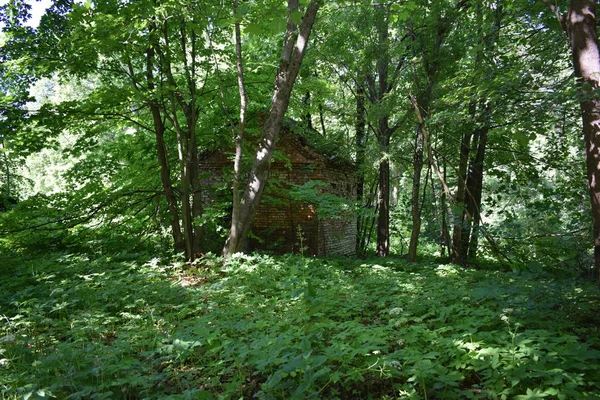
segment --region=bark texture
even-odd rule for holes
[[[164,137],[165,129],[164,120],[161,115],[161,109],[156,99],[149,100],[149,105],[153,120],[154,132],[156,141],[157,157],[160,170],[160,176],[164,194],[166,198],[167,206],[170,218],[171,231],[174,243],[174,251],[181,252],[185,250],[185,242],[181,230],[177,200],[174,190],[170,174],[170,169]],[[155,88],[153,70],[155,67],[155,50],[151,47],[146,50],[146,86],[150,93],[154,92]]]
[[[597,35],[596,2],[592,0],[571,0],[570,8],[563,21],[570,40],[575,73],[578,80],[580,91],[580,105],[583,127],[583,136],[585,148],[588,185],[592,210],[594,245],[595,274],[599,277],[600,265],[600,100],[592,92],[598,90],[600,78],[600,54]]]
[[[234,162],[232,213],[232,221],[240,221],[240,209],[241,201],[240,192],[241,170],[241,165],[243,153],[243,145],[248,97],[245,87],[241,37],[240,24],[236,23],[234,28],[236,52],[236,58],[238,82],[238,86],[240,98],[240,117],[237,134],[233,139],[235,143],[236,150]],[[232,223],[230,230],[230,236],[238,237],[237,229],[239,224]],[[234,9],[238,8],[238,0],[234,0]]]
[[[365,167],[365,157],[367,138],[365,107],[365,96],[364,79],[358,79],[356,87],[356,104],[355,127],[357,179],[357,201],[359,206],[363,209],[364,201]],[[363,255],[365,250],[363,245],[366,232],[364,228],[367,221],[367,216],[359,212],[357,219],[357,251],[359,255]]]
[[[267,183],[270,168],[270,164],[275,148],[277,140],[289,102],[293,86],[301,66],[315,19],[321,3],[320,1],[311,1],[307,7],[299,28],[293,21],[291,14],[299,9],[298,0],[288,0],[288,19],[281,59],[275,79],[275,86],[271,102],[270,110],[263,128],[262,138],[258,147],[250,174],[241,199],[239,213],[236,219],[232,219],[232,227],[222,253],[227,256],[242,251],[251,228],[253,218]]]
[[[377,242],[376,251],[378,256],[388,256],[390,251],[390,172],[389,149],[391,137],[398,126],[390,126],[390,112],[383,112],[378,119],[375,131],[378,144],[379,170],[377,204]],[[376,62],[376,72],[365,75],[367,84],[370,102],[380,107],[384,107],[386,96],[392,91],[394,84],[389,77],[390,56],[389,51],[390,44],[389,35],[389,21],[390,11],[389,6],[378,4],[375,9],[375,22],[377,33],[377,48],[378,56]]]
[[[176,133],[179,164],[180,191],[182,234],[186,259],[192,262],[200,253],[200,245],[202,238],[202,228],[194,221],[203,214],[203,207],[198,169],[198,151],[196,133],[196,127],[198,116],[196,86],[196,74],[197,66],[196,47],[197,37],[194,31],[188,35],[186,28],[188,21],[182,18],[177,22],[164,21],[158,26],[153,25],[152,30],[161,35],[161,39],[154,38],[152,45],[152,50],[158,57],[159,61],[157,67],[168,85],[160,110],[163,116],[171,125]],[[183,65],[182,72],[186,84],[179,84],[174,74],[174,64],[179,60]],[[171,43],[171,38],[177,38],[177,45]]]
[[[423,48],[421,55],[426,75],[426,86],[411,101],[416,110],[417,122],[417,132],[415,140],[415,149],[413,155],[413,183],[411,197],[411,207],[412,225],[408,256],[408,260],[413,263],[416,259],[421,226],[421,208],[419,204],[419,199],[421,188],[421,183],[422,171],[424,164],[424,152],[427,139],[427,128],[425,122],[431,105],[432,89],[437,79],[439,68],[439,60],[441,48],[444,41],[450,28],[450,22],[448,18],[441,18],[438,22],[437,33],[431,48],[427,49]],[[418,36],[413,32],[412,36],[414,41]],[[430,163],[432,162],[432,157],[428,156]]]
[[[460,265],[466,265],[469,260],[474,261],[477,253],[481,216],[484,164],[488,133],[491,125],[491,99],[480,97],[472,103],[470,113],[477,126],[463,134],[460,151],[459,174],[456,196],[456,200],[461,210],[454,220],[451,262]],[[503,9],[501,4],[496,3],[495,12],[491,35],[485,40],[481,42],[480,50],[476,53],[476,63],[478,64],[492,58],[493,52],[499,39]],[[476,5],[478,36],[484,39],[485,35],[483,29],[483,7],[480,0]],[[498,249],[495,243],[492,248],[495,253]],[[492,63],[489,67],[492,71],[496,66]]]

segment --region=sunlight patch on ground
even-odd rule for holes
[[[437,269],[436,270],[436,274],[441,277],[446,277],[457,276],[461,273],[460,272],[454,265],[439,265]]]

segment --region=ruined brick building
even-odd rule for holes
[[[305,138],[292,132],[288,126],[283,128],[277,146],[277,154],[272,163],[268,184],[253,223],[252,234],[246,247],[248,251],[257,250],[268,251],[278,254],[293,252],[316,256],[335,255],[356,255],[356,216],[351,207],[356,198],[357,188],[356,177],[352,163],[317,151]],[[225,184],[232,168],[231,154],[220,150],[204,157],[199,167],[207,182],[213,185]],[[313,185],[315,181],[321,181],[323,185]]]

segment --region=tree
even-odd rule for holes
[[[549,39],[556,41],[541,2],[480,0],[358,2],[352,5],[311,1],[232,3],[233,7],[222,7],[203,1],[112,0],[84,3],[56,0],[36,28],[26,26],[27,6],[25,0],[14,0],[2,8],[4,36],[0,53],[0,119],[2,144],[8,151],[0,155],[0,183],[5,194],[14,194],[17,156],[58,144],[66,136],[76,138],[74,145],[55,148],[80,159],[69,174],[71,193],[58,194],[46,203],[58,207],[53,215],[70,227],[103,220],[108,228],[123,220],[144,222],[170,234],[174,249],[190,259],[218,245],[225,255],[242,250],[269,175],[269,166],[284,115],[297,120],[337,154],[354,156],[357,164],[359,200],[362,204],[359,247],[366,247],[377,234],[376,253],[383,256],[404,250],[410,235],[409,258],[414,261],[419,245],[444,242],[442,249],[452,248],[452,262],[464,264],[488,249],[524,260],[533,243],[514,245],[517,237],[535,238],[552,233],[577,232],[585,226],[571,209],[586,210],[574,191],[552,195],[552,188],[566,189],[577,181],[576,156],[571,135],[572,118],[568,69],[562,55],[550,55]],[[595,115],[596,80],[587,72],[588,48],[579,48],[580,43],[598,41],[593,34],[579,27],[591,13],[588,2],[573,2],[571,10],[563,15],[553,8],[570,36],[580,92],[582,120],[588,125]],[[228,198],[211,202],[209,213],[203,209],[212,193],[195,168],[202,153],[219,148],[230,149],[231,137],[236,148],[234,167],[221,186]],[[69,87],[78,94],[34,104],[29,101],[29,86],[39,78],[49,78],[63,89]],[[594,128],[586,129],[590,188],[596,182]],[[264,96],[271,97],[264,124],[254,117],[265,107]],[[572,174],[559,179],[552,175],[567,168],[556,160],[567,162]],[[255,152],[249,139],[255,135],[263,134]],[[398,205],[390,200],[391,189],[399,188]],[[323,28],[312,32],[317,11]],[[596,189],[590,189],[591,205],[598,204]],[[273,50],[283,37],[282,56]],[[391,170],[401,165],[401,172],[391,177]],[[66,204],[63,219],[57,209]],[[562,217],[557,223],[548,210]],[[224,213],[215,217],[213,206]],[[454,245],[448,244],[451,229]],[[232,221],[225,213],[232,208]],[[402,245],[393,248],[394,238]]]
[[[259,144],[244,192],[241,198],[239,212],[232,221],[229,235],[223,250],[223,255],[230,255],[242,251],[246,240],[251,228],[252,221],[268,180],[270,164],[276,145],[277,140],[289,102],[293,86],[301,66],[318,10],[321,4],[319,0],[311,1],[302,14],[298,0],[288,0],[287,24],[279,66],[275,78],[275,86],[268,115],[263,128],[262,137]]]
[[[374,16],[376,31],[376,47],[375,72],[370,72],[365,73],[370,102],[380,108],[377,113],[377,124],[374,130],[378,146],[379,172],[377,206],[378,213],[377,222],[377,237],[376,252],[378,256],[388,256],[390,251],[390,142],[393,132],[398,129],[398,125],[390,126],[390,111],[386,102],[388,97],[397,82],[394,78],[398,75],[389,77],[390,57],[389,22],[390,16],[390,5],[377,5],[374,11]],[[400,63],[395,71],[397,73],[403,63]]]
[[[0,33],[0,207],[4,211],[14,206],[19,196],[17,188],[18,177],[15,172],[25,153],[16,146],[16,142],[27,142],[23,133],[28,115],[26,109],[27,102],[32,100],[29,94],[30,87],[36,82],[35,67],[30,65],[22,65],[11,58],[11,53],[32,47],[31,28],[18,25],[20,21],[27,18],[30,12],[31,6],[22,2],[0,5],[0,26],[4,25],[4,29]]]
[[[248,106],[248,96],[245,85],[244,66],[242,52],[242,41],[240,23],[236,22],[234,28],[236,59],[236,65],[238,80],[238,87],[240,98],[240,107],[239,120],[237,132],[234,132],[233,137],[235,144],[235,152],[232,191],[232,221],[240,221],[240,211],[241,201],[240,196],[241,166],[243,154],[243,148],[244,134],[246,122],[246,114]],[[232,223],[230,236],[237,236],[238,225]],[[234,13],[238,13],[238,0],[234,0]]]
[[[442,47],[453,26],[454,12],[464,6],[462,1],[447,10],[440,9],[428,16],[430,38],[425,35],[420,35],[416,32],[415,27],[411,25],[411,38],[418,57],[420,58],[423,71],[422,77],[415,73],[415,85],[416,96],[411,94],[413,106],[415,107],[417,116],[417,125],[413,157],[413,180],[411,198],[411,209],[412,225],[408,256],[409,261],[414,262],[416,258],[417,250],[421,227],[421,208],[420,204],[422,172],[424,164],[424,151],[431,152],[431,141],[426,139],[427,131],[425,121],[429,116],[433,101],[433,88],[438,83],[441,66],[441,55]],[[432,156],[428,155],[430,167],[433,162]]]
[[[222,11],[207,4],[197,3],[164,2],[157,4],[151,1],[128,3],[113,0],[107,2],[91,3],[83,5],[57,2],[48,10],[37,30],[26,30],[17,24],[12,29],[12,42],[28,40],[29,46],[13,52],[12,57],[28,62],[46,74],[60,74],[74,78],[96,76],[96,86],[81,101],[65,102],[48,106],[57,118],[50,122],[59,130],[77,120],[78,125],[87,124],[81,139],[92,143],[96,140],[94,136],[108,120],[119,120],[131,130],[148,132],[154,135],[157,165],[175,250],[184,251],[187,259],[191,261],[201,252],[202,230],[200,219],[203,213],[202,189],[197,169],[200,143],[198,136],[202,108],[203,90],[215,81],[207,79],[216,51],[212,45],[213,41],[222,39],[218,25],[210,24],[206,16],[218,21]]]
[[[600,136],[600,97],[596,94],[600,88],[600,49],[598,43],[596,9],[596,0],[571,0],[569,10],[562,14],[553,2],[543,0],[554,13],[569,38],[574,70],[579,90],[578,96],[583,128],[583,139],[585,148],[586,168],[593,223],[595,275],[600,278]]]
[[[408,37],[405,33],[405,17],[399,18],[409,9],[397,4],[396,3],[362,4],[358,7],[349,9],[343,7],[328,20],[331,32],[323,42],[320,55],[328,61],[337,74],[335,78],[355,104],[345,106],[355,108],[356,112],[348,122],[353,124],[356,166],[358,178],[358,197],[359,205],[357,245],[359,253],[364,253],[371,238],[371,231],[376,231],[376,253],[380,256],[390,255],[391,168],[395,154],[392,148],[392,139],[405,120],[406,104],[400,93],[408,67]],[[344,97],[331,101],[337,104],[344,104]],[[375,139],[375,144],[369,144],[371,134]],[[340,108],[337,113],[345,113]],[[370,158],[376,162],[366,162]]]
[[[451,257],[451,261],[456,264],[465,265],[468,259],[474,260],[476,256],[481,218],[481,207],[483,184],[484,161],[488,134],[491,124],[491,104],[493,100],[480,95],[473,99],[469,107],[469,113],[475,123],[473,128],[469,128],[463,132],[460,147],[457,187],[455,201],[460,208],[454,222]],[[493,79],[495,75],[494,54],[495,46],[499,38],[503,10],[502,5],[497,2],[492,7],[494,18],[488,33],[484,31],[484,13],[482,1],[478,1],[475,6],[475,18],[477,29],[477,37],[481,39],[474,57],[476,66],[484,64],[487,70],[486,75]]]

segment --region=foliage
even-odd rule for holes
[[[378,167],[388,159],[394,172],[389,185],[399,193],[391,220],[391,254],[403,254],[413,226],[410,211],[418,200],[408,196],[413,185],[420,184],[421,254],[426,255],[431,247],[441,245],[444,217],[450,230],[462,208],[448,197],[442,202],[443,187],[426,164],[420,182],[414,182],[415,119],[407,94],[419,97],[431,141],[434,162],[444,171],[450,191],[457,191],[461,139],[485,123],[490,125],[485,159],[482,208],[484,228],[513,262],[560,265],[589,272],[589,222],[580,215],[588,213],[575,83],[570,74],[568,45],[553,16],[543,3],[522,0],[506,3],[492,0],[432,2],[413,0],[401,2],[383,1],[375,7],[369,2],[323,4],[289,107],[287,126],[306,137],[319,151],[344,164],[353,157],[365,187],[359,203],[360,247],[367,247],[377,231]],[[244,171],[249,171],[263,123],[256,118],[269,103],[286,16],[283,4],[269,0],[244,3],[236,10],[203,1],[131,2],[116,0],[83,2],[55,1],[36,27],[26,23],[31,6],[21,0],[12,1],[0,7],[1,33],[0,50],[0,192],[16,200],[42,194],[21,207],[0,230],[4,232],[46,222],[77,229],[128,227],[132,235],[159,231],[176,236],[172,222],[186,220],[198,228],[203,253],[223,246],[231,199],[231,182],[224,183],[221,197],[208,205],[197,199],[192,215],[183,211],[185,198],[209,189],[183,171],[193,170],[195,153],[227,147],[238,115],[237,83],[231,34],[234,22],[241,22],[250,116]],[[364,149],[359,149],[355,110],[360,86],[364,92]],[[337,212],[335,199],[321,199],[317,190],[295,190],[334,216]],[[387,63],[390,92],[378,100],[372,97],[380,83],[377,71]],[[382,150],[375,136],[385,117],[393,128],[388,149]],[[379,38],[378,22],[385,13],[389,37]],[[494,254],[488,242],[479,238],[480,256]],[[30,235],[30,242],[46,242],[46,232],[39,230]],[[164,141],[165,160],[161,160],[156,149]],[[486,115],[474,115],[474,108],[486,109]],[[154,121],[153,107],[161,117]],[[188,140],[190,153],[183,157]]]
[[[553,16],[541,1],[429,1],[324,3],[291,99],[286,127],[305,138],[299,140],[347,167],[353,157],[364,185],[358,208],[362,246],[370,250],[377,223],[380,163],[391,162],[390,186],[397,191],[391,213],[391,255],[405,254],[414,224],[410,209],[419,205],[422,262],[409,265],[400,258],[356,260],[235,255],[226,263],[208,252],[221,250],[230,216],[232,171],[226,171],[212,192],[195,178],[196,152],[226,149],[237,124],[237,88],[231,32],[234,22],[241,22],[250,112],[246,135],[244,170],[250,170],[270,97],[286,20],[283,3],[266,0],[247,1],[235,10],[205,1],[54,1],[36,28],[25,24],[31,7],[23,0],[0,5],[0,339],[0,382],[3,399],[38,398],[304,399],[399,398],[471,399],[594,398],[600,390],[598,291],[580,278],[591,272],[589,211],[575,87],[570,71],[568,47]],[[484,126],[489,137],[485,155],[479,264],[464,269],[427,256],[442,253],[444,230],[450,231],[464,207],[450,199],[458,185],[462,140]],[[310,202],[321,217],[354,218],[353,201],[324,194],[322,181],[294,185],[270,178],[271,201]],[[199,229],[202,257],[191,264],[164,252],[179,220]],[[407,94],[419,97],[432,154],[419,181],[414,180],[415,118]],[[436,162],[450,189],[443,203],[441,182],[432,170]],[[362,84],[363,138],[358,139],[359,89]],[[301,253],[308,239],[300,226],[296,233]],[[378,129],[388,131],[390,143],[376,142]],[[377,99],[377,87],[388,78],[390,85]],[[490,255],[503,259],[504,265],[489,264]],[[200,193],[211,193],[212,202],[203,203]]]
[[[343,399],[348,398],[490,398],[592,398],[600,389],[600,344],[596,338],[598,290],[571,276],[465,269],[432,261],[412,265],[398,259],[377,260],[311,259],[297,257],[235,256],[223,267],[219,258],[207,255],[190,267],[166,257],[159,260],[150,248],[138,253],[124,250],[95,256],[64,252],[25,257],[10,249],[11,244],[3,240],[1,256],[0,305],[2,316],[0,339],[0,376],[3,398],[136,398],[205,399],[253,397],[265,399],[313,398]]]

